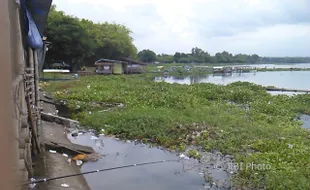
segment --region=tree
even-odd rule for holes
[[[152,51],[148,49],[147,49],[140,51],[138,54],[138,56],[139,60],[144,62],[151,63],[155,61],[156,60],[156,56],[155,52]]]
[[[157,55],[156,57],[156,61],[157,61],[161,63],[172,63],[174,60],[174,56],[165,54],[160,54],[162,55]]]
[[[251,63],[257,63],[259,60],[259,56],[256,54],[254,54],[248,57],[248,62]]]
[[[47,54],[47,60],[64,60],[72,66],[76,68],[82,65],[93,65],[95,60],[101,58],[120,59],[118,58],[129,57],[136,58],[137,54],[137,49],[133,43],[133,39],[131,36],[131,31],[126,26],[118,24],[102,23],[93,23],[92,21],[85,19],[81,19],[67,15],[61,11],[57,11],[55,5],[53,5],[50,12],[46,29],[46,35],[49,41],[52,43]]]
[[[79,23],[79,19],[65,15],[63,11],[56,11],[54,6],[50,12],[48,21],[46,29],[46,34],[47,38],[51,43],[49,50],[47,54],[47,59],[53,59],[62,60],[74,66],[74,65],[82,62],[84,58],[93,54],[94,48],[93,41],[89,37],[89,36]]]

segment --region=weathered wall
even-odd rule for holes
[[[1,189],[6,189],[10,189],[9,184],[15,184],[13,189],[28,189],[27,186],[17,188],[16,184],[27,181],[32,175],[32,160],[31,156],[38,154],[38,149],[34,146],[39,135],[34,135],[33,131],[38,129],[40,115],[38,111],[39,99],[36,92],[38,92],[38,80],[35,76],[38,72],[34,65],[36,60],[31,49],[23,49],[20,20],[20,10],[18,4],[13,0],[2,0],[0,7],[1,20],[0,27],[0,42],[1,73],[0,77],[1,85],[1,116],[0,121],[3,126],[0,134],[1,158],[0,164],[1,172],[7,172],[6,178],[0,178],[5,180],[0,185]],[[26,96],[30,95],[30,104],[27,105]],[[13,170],[13,175],[11,180],[7,180],[10,174]],[[33,123],[28,121],[33,118]],[[20,181],[14,183],[14,179]],[[7,188],[3,185],[9,186]]]
[[[13,130],[12,113],[12,90],[11,92],[12,76],[11,72],[12,64],[12,59],[13,57],[11,53],[11,28],[9,16],[9,4],[8,0],[2,0],[0,3],[0,42],[0,62],[1,66],[0,83],[1,89],[0,106],[1,104],[0,111],[1,130],[0,137],[0,152],[4,153],[1,157],[0,166],[1,170],[0,183],[1,189],[14,189],[14,185],[13,187],[15,177],[12,168],[17,161],[17,149],[14,149],[14,145],[17,145],[13,138],[12,133],[16,133],[16,130]]]

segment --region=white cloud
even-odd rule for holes
[[[310,0],[304,0],[205,0],[183,0],[181,1],[173,0],[94,0],[53,0],[58,8],[71,15],[90,19],[99,22],[115,22],[124,24],[132,30],[135,43],[140,50],[145,48],[152,49],[158,53],[173,53],[177,51],[188,52],[192,47],[197,46],[212,53],[225,50],[235,53],[257,53],[261,55],[276,56],[280,55],[295,56],[310,56],[310,13]]]

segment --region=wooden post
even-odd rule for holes
[[[31,70],[29,74],[32,74],[30,75],[34,76],[34,54],[32,48],[29,47],[28,50],[29,63],[29,67]],[[31,95],[30,99],[32,102],[32,104],[35,104],[35,86],[34,82],[31,82],[30,87],[31,85]]]
[[[28,115],[31,126],[32,136],[34,144],[35,149],[34,150],[34,154],[36,154],[41,152],[40,149],[40,144],[38,142],[38,138],[36,125],[34,121],[33,115],[32,114],[32,110],[30,102],[30,98],[28,94],[26,94],[26,102],[28,111]]]
[[[41,123],[40,110],[41,110],[40,107],[41,107],[40,104],[39,80],[39,70],[38,55],[36,50],[33,51],[34,55],[34,75],[35,91],[35,102],[37,117],[37,123],[36,121],[37,129],[37,135],[39,136],[40,133],[39,128]]]

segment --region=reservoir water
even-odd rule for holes
[[[226,85],[233,82],[242,81],[249,82],[265,86],[273,86],[283,88],[292,88],[297,89],[310,90],[310,71],[273,71],[271,72],[261,72],[239,73],[235,73],[223,75],[215,75],[211,74],[203,76],[165,76],[155,77],[155,82],[163,82],[183,84],[206,83],[212,83],[222,85]]]
[[[92,174],[84,175],[87,182],[92,190],[115,190],[113,189],[122,190],[174,190],[200,190],[205,189],[206,185],[203,176],[199,175],[199,168],[194,168],[183,173],[183,163],[179,162],[169,162],[166,163],[126,168]],[[119,141],[115,139],[102,136],[95,140],[91,140],[91,133],[86,133],[77,137],[72,137],[69,134],[68,137],[73,143],[85,145],[93,147],[95,151],[103,155],[103,158],[93,163],[89,162],[84,164],[81,169],[81,172],[84,172],[101,169],[154,161],[165,160],[176,160],[180,158],[175,154],[158,148],[149,148],[147,145],[130,142]],[[188,165],[185,167],[189,167],[193,164],[197,165],[197,161],[192,159],[187,161]]]

